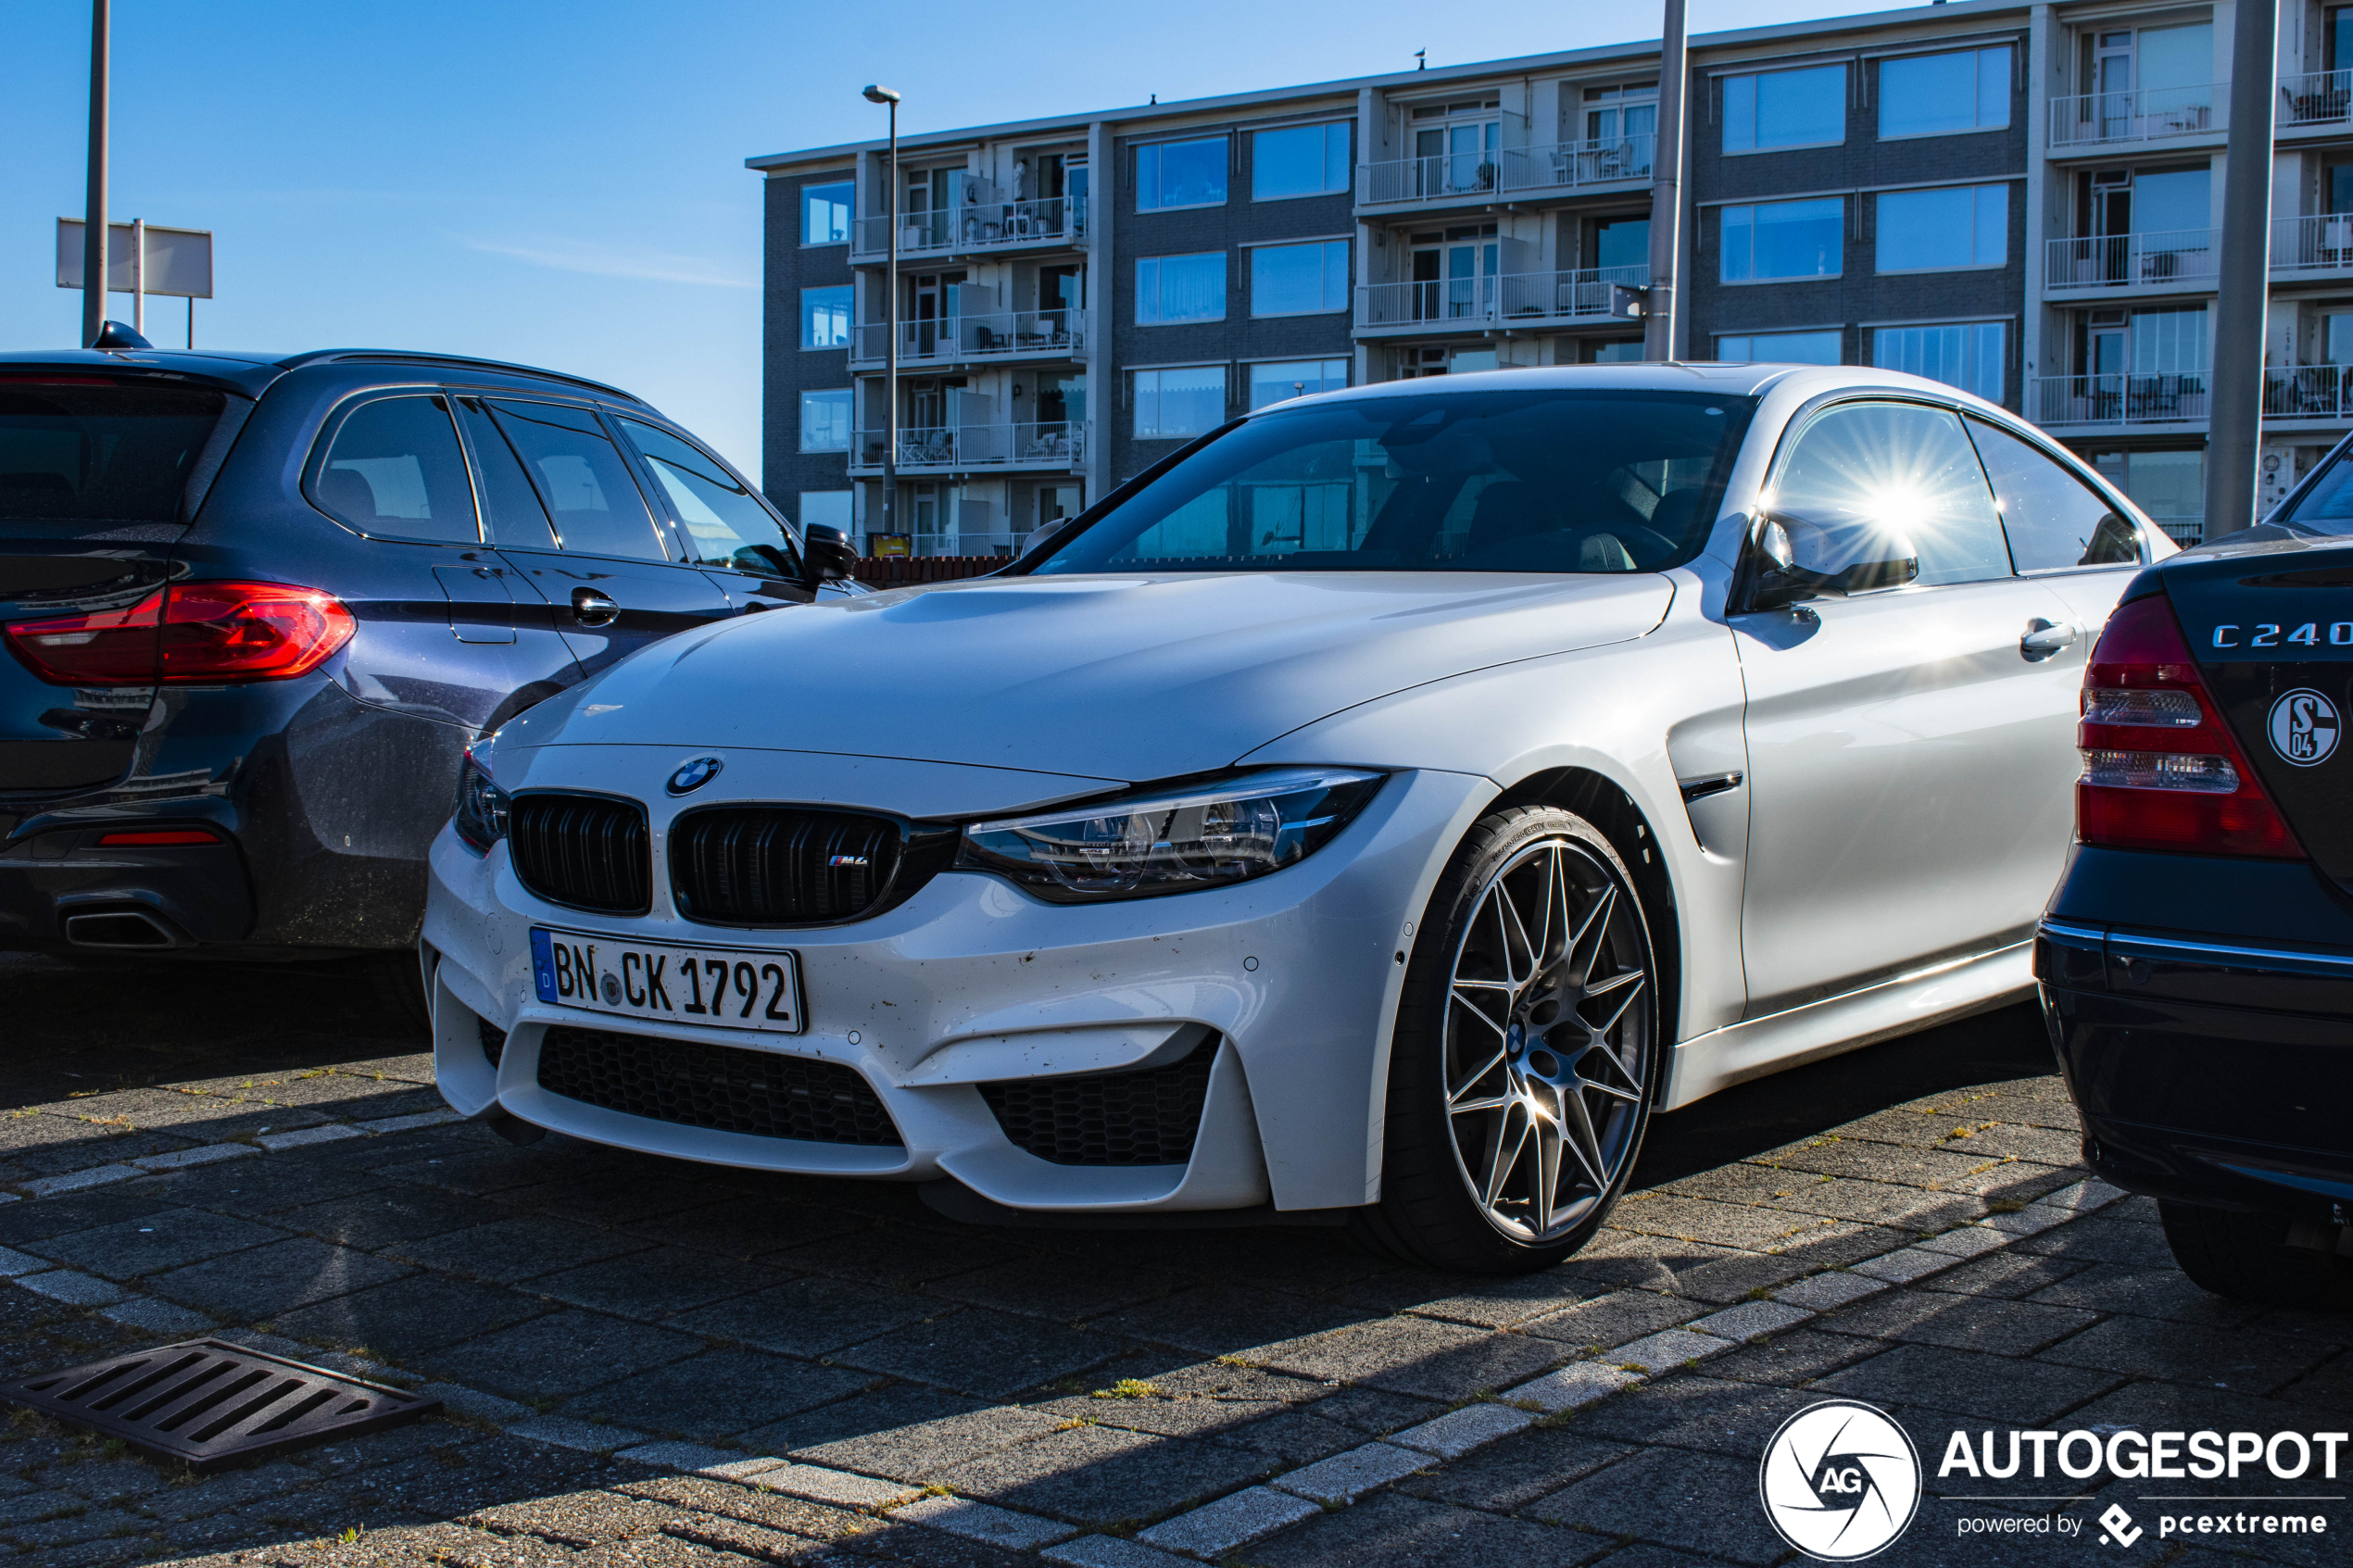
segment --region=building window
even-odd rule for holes
[[[1220,136],[1199,140],[1150,144],[1137,148],[1137,207],[1141,211],[1225,204],[1227,193],[1227,138]]]
[[[1597,364],[1640,363],[1645,360],[1644,343],[1640,338],[1596,344],[1592,345],[1591,362]]]
[[[849,226],[855,193],[853,182],[802,186],[801,245],[818,245],[846,243],[849,237]]]
[[[852,397],[849,388],[806,392],[800,394],[800,450],[804,452],[846,452],[849,449]]]
[[[1140,258],[1137,265],[1137,291],[1135,320],[1138,325],[1221,320],[1226,316],[1226,254],[1214,252],[1191,255]]]
[[[1842,363],[1843,331],[1834,329],[1802,332],[1767,332],[1717,336],[1717,360],[1729,363],[1762,362],[1834,365]]]
[[[1728,155],[1843,143],[1847,66],[1836,64],[1805,69],[1729,76],[1723,79],[1724,119],[1723,151]]]
[[[2005,390],[2006,325],[1999,321],[1881,328],[1874,332],[1872,363],[1879,368],[1904,371],[1950,384],[1996,404],[2002,403]]]
[[[2201,537],[2204,508],[2204,450],[2193,448],[2095,453],[2093,460],[2099,472],[2124,493],[2177,541],[2196,542]]]
[[[1345,388],[1348,383],[1350,361],[1344,358],[1315,360],[1252,363],[1249,368],[1249,408],[1252,410],[1287,399]]]
[[[1883,193],[1877,197],[1876,270],[1881,272],[1947,270],[2002,266],[2007,260],[2008,185],[1992,185]]]
[[[1138,370],[1134,372],[1134,436],[1139,439],[1161,439],[1193,436],[1208,433],[1225,422],[1227,373],[1223,365]]]
[[[846,489],[799,493],[799,523],[805,529],[811,526],[828,526],[837,529],[847,535],[853,532],[854,492]]]
[[[1883,59],[1880,68],[1880,139],[1888,140],[2004,129],[2009,125],[2011,95],[2011,49],[2002,47]]]
[[[846,347],[849,342],[853,291],[850,285],[802,289],[800,346],[804,349],[835,349]]]
[[[1256,246],[1251,252],[1251,315],[1267,317],[1336,312],[1347,309],[1350,286],[1350,245],[1345,240],[1293,245]]]
[[[1350,188],[1350,127],[1345,121],[1257,132],[1252,139],[1252,194],[1257,202],[1347,192]]]
[[[1728,283],[1772,280],[1838,276],[1843,269],[1843,197],[1804,200],[1723,207],[1720,280]]]

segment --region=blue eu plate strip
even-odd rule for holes
[[[543,1002],[554,1003],[559,1000],[550,935],[546,929],[535,928],[530,933],[533,959],[533,970],[537,997]]]

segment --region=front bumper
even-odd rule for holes
[[[2200,1204],[2291,1213],[2330,1223],[2353,1208],[2353,948],[2323,948],[2051,918],[2037,932],[2035,960],[2053,1042],[2085,1128],[2087,1161],[2101,1177],[2132,1191]]]
[[[592,788],[647,801],[652,831],[654,909],[643,917],[590,917],[539,901],[515,878],[505,845],[480,858],[445,831],[434,848],[424,940],[436,960],[436,1073],[445,1098],[464,1115],[501,1109],[529,1123],[595,1141],[686,1159],[762,1169],[915,1179],[947,1175],[1009,1208],[1067,1211],[1352,1207],[1377,1198],[1388,1048],[1407,937],[1448,853],[1496,790],[1479,776],[1428,771],[1397,773],[1340,836],[1297,866],[1230,889],[1090,906],[1048,906],[993,875],[943,872],[897,909],[842,927],[747,931],[684,921],[667,898],[666,824],[679,808],[660,787],[680,759],[659,747],[556,746],[529,753],[529,786]],[[537,1083],[540,1040],[557,1023],[815,1058],[854,1068],[884,1103],[905,1146],[882,1148],[742,1135],[628,1115],[551,1093]],[[799,955],[807,1032],[792,1036],[636,1021],[537,1000],[528,935],[534,924],[650,942],[791,949]],[[1220,1040],[1191,1159],[1185,1165],[1077,1165],[1051,1162],[1015,1146],[987,1104],[980,1084],[1073,1076],[1158,1060],[1208,1032]],[[927,815],[916,802],[849,796],[875,760],[731,752],[724,777],[730,800],[849,805]],[[891,774],[936,798],[971,799],[993,770],[889,763]],[[496,1069],[484,1049],[477,1018],[507,1032]],[[502,782],[519,788],[501,755]]]

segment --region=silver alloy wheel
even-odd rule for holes
[[[1652,1009],[1638,1006],[1649,981],[1638,911],[1609,866],[1586,845],[1563,835],[1522,847],[1480,890],[1455,953],[1447,1000],[1444,1060],[1448,1121],[1459,1172],[1486,1220],[1503,1234],[1524,1244],[1553,1241],[1579,1224],[1610,1190],[1634,1150],[1653,1052]]]

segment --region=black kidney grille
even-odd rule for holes
[[[1184,1060],[1160,1068],[1063,1078],[997,1081],[977,1085],[1010,1142],[1036,1156],[1055,1164],[1088,1166],[1178,1165],[1189,1160],[1220,1037],[1213,1035]]]
[[[635,804],[599,797],[535,793],[517,797],[511,804],[509,840],[516,874],[528,889],[549,901],[581,909],[617,913],[643,913],[649,908],[650,877],[648,831],[644,810]]]
[[[622,1113],[724,1132],[835,1144],[900,1146],[904,1140],[868,1082],[852,1068],[814,1059],[559,1024],[547,1029],[540,1047],[537,1082],[551,1093]]]
[[[900,826],[887,818],[845,812],[765,807],[712,809],[684,816],[670,829],[669,856],[674,896],[681,914],[697,921],[761,926],[828,923],[853,920],[868,912],[888,890],[902,856]]]

